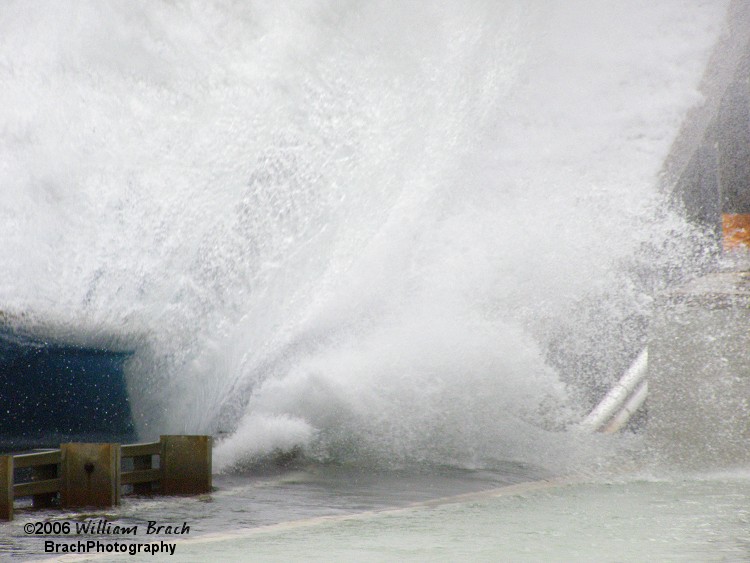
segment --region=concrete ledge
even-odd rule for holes
[[[681,469],[700,470],[727,468],[750,464],[750,273],[736,272],[709,275],[673,292],[660,302],[652,326],[652,333],[649,345],[649,382],[647,443],[656,462]]]

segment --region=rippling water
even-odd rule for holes
[[[114,524],[139,525],[142,533],[150,519],[164,524],[189,522],[190,534],[177,538],[175,556],[139,556],[136,560],[173,560],[197,562],[215,558],[232,561],[322,561],[341,560],[390,561],[465,560],[494,561],[744,561],[750,557],[750,481],[746,473],[660,478],[645,475],[609,478],[553,479],[525,468],[507,466],[503,474],[449,470],[420,474],[406,472],[381,474],[329,468],[309,469],[249,479],[220,479],[220,489],[209,497],[180,499],[128,500],[116,510],[93,514],[54,514],[53,519],[105,518]],[[42,559],[42,538],[22,536],[22,525],[45,515],[25,514],[0,530],[0,545],[17,560]],[[60,557],[60,561],[121,560],[110,553],[93,557],[73,555]],[[112,543],[121,537],[92,536],[87,538]],[[147,540],[174,542],[175,537],[153,536]],[[551,480],[527,483],[543,477]]]

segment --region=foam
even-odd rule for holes
[[[95,335],[101,328],[136,335],[128,344],[138,350],[126,368],[135,423],[144,439],[162,433],[236,431],[217,452],[225,465],[297,445],[317,459],[451,462],[473,466],[501,457],[554,463],[578,446],[558,431],[585,410],[587,393],[615,378],[639,349],[655,291],[696,268],[704,243],[666,204],[657,187],[659,169],[686,111],[700,100],[698,84],[728,3],[582,1],[488,2],[407,5],[397,1],[379,5],[320,1],[289,5],[128,4],[7,2],[0,18],[0,106],[2,114],[0,177],[0,302],[5,310],[54,319]]]

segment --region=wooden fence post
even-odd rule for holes
[[[211,491],[212,483],[211,473],[212,469],[211,454],[212,440],[210,436],[196,435],[162,435],[160,464],[161,472],[161,494],[170,495],[187,495],[207,493]]]
[[[13,520],[14,491],[13,488],[14,476],[14,469],[13,456],[8,455],[0,456],[0,520]]]
[[[61,506],[67,508],[93,506],[91,507],[107,507],[119,504],[121,484],[121,466],[120,444],[113,444],[68,443],[61,445],[61,475],[62,479],[61,496]]]

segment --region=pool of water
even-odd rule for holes
[[[216,542],[194,543],[179,546],[181,557],[191,561],[205,561],[209,554],[230,560],[252,557],[258,560],[338,560],[565,561],[745,561],[750,559],[750,480],[718,479],[659,482],[641,481],[569,485],[469,500],[432,507],[428,506],[289,528],[278,527]]]
[[[259,529],[263,527],[324,517],[339,517],[368,512],[386,510],[459,494],[475,493],[547,476],[544,472],[525,465],[509,463],[492,471],[471,471],[446,467],[380,471],[369,469],[324,465],[290,469],[267,468],[250,473],[214,476],[214,493],[196,497],[123,497],[121,505],[109,510],[85,513],[54,510],[33,510],[17,506],[14,522],[0,525],[0,554],[9,554],[20,560],[33,559],[43,554],[45,537],[24,534],[24,524],[41,521],[68,522],[73,526],[88,520],[103,520],[119,526],[139,526],[138,538],[101,534],[85,534],[85,538],[108,542],[125,540],[148,541],[155,538],[142,536],[149,520],[164,524],[188,522],[190,528],[189,539],[236,530]],[[70,534],[59,541],[78,541],[82,535]]]
[[[455,471],[369,473],[351,469],[320,467],[264,475],[221,477],[213,494],[195,498],[127,499],[116,510],[93,514],[73,514],[22,512],[15,521],[0,528],[0,548],[17,560],[106,561],[170,560],[189,561],[436,561],[750,561],[750,472],[656,478],[652,476],[548,478],[525,467],[508,468],[506,473]],[[75,522],[93,518],[139,526],[138,538],[110,535],[45,538],[24,536],[23,524],[46,518]],[[86,554],[44,555],[44,540],[72,543],[81,539],[124,544],[163,542],[173,545],[174,555],[92,553]],[[190,533],[180,536],[142,536],[149,519],[162,524],[190,525]]]

